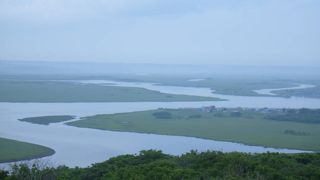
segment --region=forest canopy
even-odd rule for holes
[[[37,166],[29,167],[25,165],[16,165],[12,167],[12,171],[10,175],[4,171],[0,172],[0,179],[5,179],[9,180],[16,179],[142,179],[211,179],[215,178],[222,179],[320,179],[320,153],[289,154],[269,153],[257,154],[239,153],[235,152],[231,153],[214,152],[198,152],[194,151],[178,156],[174,156],[162,153],[161,151],[152,150],[142,151],[136,155],[123,155],[112,158],[104,162],[94,164],[90,167],[84,168],[71,168],[64,166],[60,166],[56,168],[49,167],[39,168]]]

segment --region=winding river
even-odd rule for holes
[[[277,91],[288,90],[305,89],[308,88],[312,88],[316,87],[315,85],[303,84],[298,84],[297,86],[284,88],[267,89],[256,90],[253,92],[255,92],[262,95],[268,95],[275,96],[278,94],[274,93]]]
[[[297,150],[267,148],[256,146],[252,146],[236,143],[210,140],[188,137],[147,134],[106,131],[68,126],[61,123],[51,124],[48,126],[33,124],[18,121],[19,118],[48,115],[74,115],[78,117],[102,114],[139,111],[160,108],[172,108],[197,107],[213,105],[227,107],[242,107],[299,108],[303,107],[310,108],[320,108],[320,99],[304,98],[256,97],[234,96],[223,95],[212,93],[211,89],[205,88],[165,86],[149,83],[143,83],[89,80],[85,81],[72,81],[69,83],[75,83],[108,85],[145,88],[166,93],[218,97],[224,99],[228,99],[228,101],[198,102],[130,102],[108,103],[12,103],[0,102],[0,137],[8,138],[43,145],[53,149],[57,152],[52,156],[43,159],[50,161],[51,165],[59,165],[63,164],[72,167],[77,166],[84,167],[96,162],[100,162],[116,155],[137,153],[141,150],[150,149],[161,149],[164,153],[179,154],[195,149],[200,151],[211,150],[217,150],[227,152],[235,151],[244,152],[280,152],[291,153],[302,152]],[[5,167],[9,164],[1,164]]]
[[[105,80],[82,80],[78,81],[66,81],[69,82],[87,84],[96,84],[108,86],[112,85],[114,86],[133,87],[137,87],[157,91],[164,93],[175,94],[192,95],[208,97],[215,97],[228,100],[226,101],[216,101],[211,104],[222,107],[238,107],[261,108],[267,107],[270,108],[320,108],[320,99],[313,98],[295,97],[284,98],[280,97],[272,97],[250,96],[245,96],[223,95],[215,93],[213,92],[215,91],[209,88],[190,87],[170,86],[166,86],[153,83],[131,82],[124,82]],[[314,85],[300,85],[288,88],[269,89],[255,90],[259,92],[272,91],[291,89],[302,89],[302,86],[307,89]]]

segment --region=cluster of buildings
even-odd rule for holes
[[[202,107],[201,110],[201,111],[206,112],[231,112],[229,111],[234,112],[239,112],[247,109],[248,108],[243,108],[239,107],[235,108],[226,108],[222,107],[210,106],[204,106],[206,107]]]
[[[247,111],[251,111],[265,113],[289,113],[287,112],[294,113],[294,112],[298,113],[302,110],[301,109],[297,109],[279,108],[266,108],[268,107],[262,108],[245,108],[241,107],[231,108],[218,107],[214,106],[205,106],[201,108],[201,111],[206,112],[236,112]]]

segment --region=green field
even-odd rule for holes
[[[285,90],[277,91],[273,92],[277,94],[277,95],[284,96],[288,96],[305,97],[316,98],[320,98],[320,85],[317,86],[312,88],[301,89],[291,90]]]
[[[22,160],[28,160],[52,155],[56,152],[52,149],[48,148],[47,147],[29,143],[12,140],[4,138],[0,138],[0,163],[8,162],[12,162]]]
[[[121,91],[128,88],[113,87],[97,87],[97,85],[90,85],[90,87],[83,87],[83,85],[69,83],[68,87],[66,84],[54,82],[49,83],[49,80],[54,80],[58,79],[65,80],[110,80],[130,82],[148,82],[166,85],[192,87],[201,87],[212,88],[217,94],[248,96],[269,96],[267,95],[259,95],[253,90],[275,88],[283,88],[295,86],[300,83],[303,84],[312,84],[318,87],[305,89],[277,91],[277,96],[285,97],[292,96],[320,98],[320,80],[317,78],[301,78],[297,77],[293,78],[285,77],[261,77],[243,76],[239,77],[235,76],[224,76],[220,75],[214,76],[207,76],[195,77],[184,75],[174,75],[170,76],[164,75],[141,76],[137,75],[121,75],[87,76],[74,75],[46,76],[28,75],[24,76],[18,75],[14,76],[4,75],[0,75],[0,86],[3,92],[13,91],[13,92],[12,96],[11,93],[6,94],[9,98],[0,97],[0,101],[16,102],[13,100],[32,101],[31,97],[35,97],[35,98],[45,102],[48,100],[56,102],[51,96],[52,95],[45,92],[56,94],[48,88],[54,88],[57,92],[57,97],[59,98],[64,97],[65,101],[70,102],[76,102],[80,101],[71,96],[75,96],[86,102],[90,102],[94,101],[101,102],[117,101],[122,102],[126,99],[130,101],[137,101],[141,98],[141,101],[152,101],[149,99],[154,99],[164,101],[171,101],[169,98],[160,93],[153,91],[142,92],[144,91],[138,88],[129,88],[129,91],[134,98],[121,92]],[[14,94],[14,92],[19,90],[20,88],[25,89],[28,94],[21,98],[19,94]],[[172,98],[178,98],[178,101],[185,101],[176,95],[172,95]],[[97,95],[91,94],[85,90],[94,90]],[[49,97],[38,97],[33,94],[40,92],[39,96],[46,95]],[[103,97],[101,101],[95,96],[105,96],[106,94],[109,98]],[[188,81],[195,78],[204,79],[201,81]],[[120,92],[112,93],[113,88],[116,88],[113,90],[120,90]],[[62,88],[67,88],[65,92],[60,92]],[[69,93],[70,90],[74,91],[75,95]],[[13,95],[18,95],[18,98],[12,98]],[[25,86],[20,87],[21,83],[25,83]],[[49,86],[53,83],[58,87]],[[141,93],[145,93],[146,97],[141,96]],[[81,98],[81,96],[76,94],[81,94],[85,96]],[[34,87],[39,90],[32,89],[32,85]],[[35,80],[43,80],[41,82]]]
[[[228,76],[212,76],[214,77],[206,76],[198,77],[199,78],[204,80],[199,81],[188,81],[191,79],[198,78],[190,76],[170,76],[161,75],[157,76],[131,76],[130,78],[125,76],[121,77],[101,77],[101,79],[112,79],[121,81],[138,82],[149,82],[158,83],[164,85],[178,86],[193,87],[199,87],[212,88],[216,93],[221,94],[229,95],[250,96],[267,96],[257,94],[254,90],[262,89],[277,88],[282,88],[295,86],[295,84],[300,82],[295,80],[287,79],[270,78],[256,77],[240,76],[242,77]],[[302,80],[301,82],[308,83],[306,80]]]
[[[163,110],[159,110],[146,111],[105,115],[99,115],[83,118],[78,121],[67,123],[69,125],[79,127],[116,131],[148,133],[187,136],[226,141],[237,142],[252,145],[266,146],[270,147],[320,151],[320,123],[305,123],[289,121],[279,121],[266,118],[267,113],[259,112],[255,112],[252,110],[242,110],[239,115],[231,110],[226,110],[223,112],[205,112],[200,109],[167,109]]]
[[[139,102],[164,102],[187,101],[213,101],[220,100],[216,98],[181,95],[177,95],[162,93],[141,88],[108,86],[90,85],[63,82],[37,81],[12,81],[2,80],[0,83],[0,102]]]
[[[265,95],[260,95],[253,91],[255,90],[262,89],[274,88],[278,88],[291,87],[292,85],[290,81],[281,81],[266,79],[256,79],[236,78],[206,78],[205,80],[196,82],[185,81],[184,83],[183,81],[177,82],[164,82],[164,84],[176,84],[186,86],[206,87],[214,89],[215,93],[228,95],[249,96],[267,96]]]
[[[48,125],[51,123],[55,123],[71,120],[75,118],[74,116],[66,115],[60,115],[56,116],[47,116],[31,117],[21,119],[17,119],[20,121],[27,122],[35,124]]]
[[[292,90],[276,91],[277,96],[283,97],[294,96],[302,97],[319,98],[320,96],[320,82],[319,78],[302,78],[296,77],[292,78],[286,77],[262,77],[242,76],[238,77],[234,76],[224,76],[220,75],[214,76],[204,76],[200,77],[184,76],[135,76],[127,77],[125,76],[121,78],[117,77],[101,77],[101,79],[112,79],[122,81],[141,82],[152,82],[161,84],[166,85],[178,86],[195,87],[203,87],[212,88],[215,92],[215,93],[228,95],[251,96],[269,96],[257,94],[254,90],[276,88],[282,88],[291,87],[295,86],[300,83],[303,84],[310,84],[318,86],[314,88],[301,89],[297,90]],[[195,78],[204,79],[201,81],[188,81]]]

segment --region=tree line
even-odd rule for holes
[[[165,179],[179,180],[194,179],[275,179],[279,180],[284,179],[320,179],[320,153],[283,154],[277,153],[270,153],[254,154],[233,152],[231,153],[225,153],[213,151],[203,152],[192,151],[180,156],[176,156],[165,154],[160,151],[152,150],[147,150],[135,155],[123,155],[115,157],[101,163],[97,163],[87,168],[70,168],[65,166],[53,167],[38,167],[37,165],[29,166],[22,164],[12,166],[11,172],[4,171],[0,171],[0,179],[9,180],[46,180],[65,179],[76,180],[80,179],[84,180],[105,179],[129,179],[145,180],[153,179],[158,180]]]

